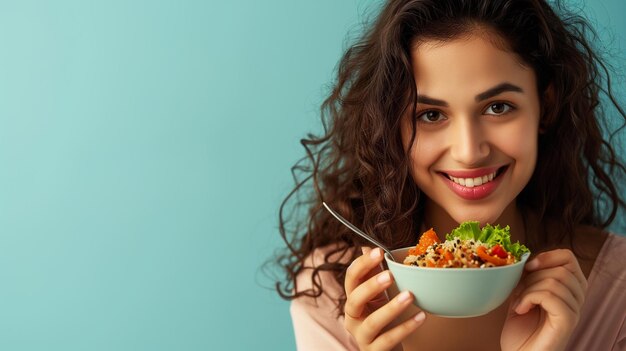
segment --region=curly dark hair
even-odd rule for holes
[[[300,141],[307,153],[292,169],[296,185],[281,204],[279,217],[281,234],[286,246],[276,260],[286,276],[275,284],[278,292],[285,300],[303,296],[319,297],[323,291],[318,274],[327,270],[343,285],[347,264],[336,259],[337,254],[351,262],[361,252],[351,249],[366,244],[333,218],[321,206],[322,201],[330,203],[349,220],[375,236],[390,248],[414,245],[422,222],[424,197],[409,173],[410,162],[401,142],[400,129],[401,117],[415,108],[417,93],[411,63],[410,48],[418,39],[452,40],[478,27],[496,34],[495,45],[504,45],[535,71],[542,109],[537,164],[532,178],[516,200],[521,211],[531,211],[540,221],[552,219],[560,229],[526,237],[526,244],[532,249],[539,249],[550,243],[566,239],[579,224],[604,229],[614,220],[620,207],[625,205],[617,187],[626,170],[607,137],[605,114],[600,105],[601,93],[609,98],[622,121],[626,116],[612,93],[608,67],[590,44],[598,36],[584,18],[568,11],[559,3],[551,5],[542,0],[391,0],[385,2],[375,20],[358,41],[345,52],[338,67],[336,81],[320,109],[324,133],[320,136],[310,135]],[[333,251],[327,253],[324,264],[312,267],[312,289],[298,289],[295,278],[304,268],[304,261],[315,249],[335,243]],[[344,296],[337,301],[338,312],[343,313]],[[546,101],[546,89],[550,89],[550,101]],[[622,124],[614,133],[623,129],[626,122]]]

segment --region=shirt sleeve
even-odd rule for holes
[[[626,324],[623,320],[622,323],[617,339],[616,343],[612,351],[626,351]]]
[[[299,351],[317,351],[321,350],[336,351],[358,351],[358,346],[351,336],[344,327],[344,316],[338,316],[336,301],[343,293],[343,289],[330,272],[324,271],[318,275],[324,292],[317,298],[301,296],[291,301],[290,310],[294,331],[297,349]],[[312,287],[312,267],[322,262],[324,250],[313,253],[305,262],[305,268],[297,275],[296,284],[298,290],[303,291]]]
[[[307,301],[308,297],[301,297],[292,301],[290,308],[296,342],[297,350],[302,351],[327,350],[331,351],[358,350],[358,348],[352,340],[350,335],[343,326],[343,317],[335,318],[334,311],[321,305],[316,306]]]
[[[567,350],[601,350],[626,351],[626,301],[624,293],[626,289],[626,271],[622,268],[626,266],[626,238],[613,234],[609,234],[596,260],[588,279],[588,288],[584,303],[582,307],[580,320],[570,339]]]

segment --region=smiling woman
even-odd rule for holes
[[[447,42],[421,40],[413,46],[411,53],[413,72],[417,94],[417,104],[413,115],[407,113],[403,120],[402,137],[406,152],[410,157],[410,172],[418,187],[431,201],[425,201],[426,227],[434,226],[449,232],[455,224],[471,219],[484,223],[519,223],[515,199],[529,181],[535,168],[537,153],[537,138],[539,125],[540,105],[535,74],[532,68],[522,65],[517,55],[493,45],[491,39],[499,36],[486,28],[471,29],[460,38]]]
[[[626,173],[626,167],[604,135],[613,131],[601,129],[608,117],[600,107],[600,92],[607,92],[621,126],[626,123],[625,114],[605,82],[610,81],[586,34],[590,28],[586,21],[559,6],[536,0],[388,0],[372,25],[342,58],[333,90],[323,105],[324,135],[303,140],[309,162],[293,167],[307,174],[281,206],[281,233],[287,247],[284,255],[277,259],[286,272],[285,281],[277,284],[280,295],[292,300],[291,308],[298,349],[319,350],[463,349],[479,340],[481,349],[523,350],[612,349],[626,348],[626,301],[622,298],[626,285],[626,239],[606,231],[625,202],[619,188]],[[369,249],[321,207],[322,200],[391,249],[414,246],[420,233],[431,227],[444,236],[464,221],[510,227],[511,241],[519,241],[536,254],[526,262],[524,275],[512,294],[495,310],[473,318],[448,319],[419,310],[411,294],[397,291],[391,272],[378,268],[383,259],[379,249]],[[311,196],[296,204],[307,208],[309,217],[290,231],[284,212],[294,194],[302,193]]]

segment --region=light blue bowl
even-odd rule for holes
[[[519,262],[507,266],[484,268],[430,268],[405,265],[401,263],[406,256],[410,247],[394,250],[392,253],[397,262],[392,261],[386,253],[385,259],[399,291],[411,291],[415,297],[414,303],[424,311],[440,316],[454,318],[468,318],[486,314],[501,305],[508,297],[517,284],[522,274],[524,265],[528,258],[529,254],[524,254]]]

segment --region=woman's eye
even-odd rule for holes
[[[444,116],[438,111],[427,111],[417,116],[418,122],[433,123],[439,122],[444,119]]]
[[[506,103],[494,103],[489,106],[485,112],[486,114],[493,115],[500,115],[505,114],[511,111],[513,108],[512,106]]]

